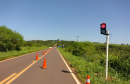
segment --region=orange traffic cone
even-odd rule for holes
[[[38,54],[37,52],[36,59],[37,61],[38,59]]]
[[[44,56],[45,54],[45,50],[43,54]]]
[[[90,79],[88,74],[87,77],[86,84],[90,84]]]
[[[46,65],[46,58],[44,58],[43,67],[41,68],[47,68]]]

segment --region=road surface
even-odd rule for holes
[[[81,83],[77,83],[75,78],[72,75],[72,73],[66,73],[70,71],[69,70],[66,66],[66,65],[58,52],[56,48],[51,49],[49,52],[44,55],[43,56],[43,51],[45,50],[40,51],[25,55],[9,60],[5,61],[1,61],[0,64],[0,84],[79,84]],[[47,69],[42,69],[44,58],[46,58],[46,63]],[[38,53],[39,60],[38,61],[34,60],[36,59],[36,54]]]

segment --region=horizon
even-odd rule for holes
[[[78,41],[79,42],[88,42],[95,43],[99,43],[101,42],[97,42],[85,41]],[[119,45],[124,44],[122,45],[126,45],[128,44],[122,43],[120,44],[116,44]],[[74,40],[63,40],[64,41],[72,41]],[[27,41],[33,41],[31,40],[24,40]],[[44,41],[50,41],[48,40],[41,40]],[[115,44],[117,43],[108,43],[111,44]],[[100,44],[105,44],[106,42],[102,43]],[[61,40],[63,39],[59,40],[61,39],[58,40],[61,41],[63,41]],[[76,41],[74,41],[74,42],[78,42]],[[130,45],[129,43],[128,46],[129,45]],[[53,39],[53,41],[54,41],[54,40]]]

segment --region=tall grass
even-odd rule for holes
[[[45,46],[41,46],[43,47],[22,47],[22,50],[18,51],[14,50],[16,51],[10,51],[4,52],[0,52],[0,61],[14,57],[18,57],[17,56],[29,53],[36,51],[43,50],[43,49],[47,49],[49,47]]]
[[[122,76],[122,73],[117,72],[116,70],[109,66],[108,71],[108,79],[106,82],[105,77],[105,66],[104,61],[105,63],[104,59],[105,61],[105,54],[103,54],[103,53],[99,55],[100,54],[86,55],[78,56],[72,55],[72,53],[62,50],[64,49],[58,48],[58,49],[65,59],[70,63],[71,67],[76,69],[77,75],[80,80],[83,81],[84,84],[86,83],[86,78],[88,74],[90,77],[90,83],[93,84],[130,84],[130,82],[129,78],[127,80],[126,78],[123,74]],[[112,59],[113,55],[109,55],[109,60]],[[128,77],[130,77],[130,75],[126,76]]]

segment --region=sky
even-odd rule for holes
[[[79,37],[78,37],[78,41],[85,41],[98,42],[102,43],[106,42],[106,36],[101,34],[100,31],[100,24],[102,23],[106,23],[107,27],[106,26],[107,32],[108,30],[110,34],[109,37],[109,43],[112,44],[119,44],[123,43],[126,44],[130,44],[130,0],[0,0],[0,26],[4,25],[10,29],[15,30],[23,36],[25,41],[32,40],[58,40],[56,39],[62,40],[73,41],[77,41],[77,37],[75,36],[81,36]]]

